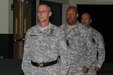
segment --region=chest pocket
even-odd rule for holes
[[[83,46],[84,44],[84,35],[78,34],[74,34],[74,35],[70,37],[69,42],[70,46],[74,46],[72,47],[76,46],[74,47],[79,46]]]
[[[78,41],[79,42],[83,40],[84,36],[83,36],[79,33],[77,33],[71,36],[72,40],[77,42]]]
[[[56,35],[52,35],[47,37],[49,40],[49,42],[56,42],[58,38]]]

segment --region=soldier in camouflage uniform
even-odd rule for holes
[[[52,13],[50,9],[51,8],[47,6],[49,5],[44,4],[40,4],[42,5],[39,5],[37,12],[37,16],[39,21],[39,24],[32,27],[27,31],[25,39],[24,52],[22,64],[22,69],[25,75],[66,75],[68,68],[68,55],[69,57],[68,53],[70,52],[68,52],[66,44],[64,40],[64,35],[63,30],[62,30],[49,22],[49,17],[50,17]]]
[[[69,68],[68,73],[67,75],[84,75],[88,72],[89,68],[95,60],[95,56],[96,58],[95,54],[96,50],[92,51],[94,48],[93,44],[95,44],[92,41],[92,36],[90,36],[90,33],[89,33],[87,28],[83,25],[77,21],[78,15],[77,8],[73,6],[70,6],[67,10],[66,14],[66,18],[67,24],[65,24],[61,25],[61,27],[65,32],[65,38],[67,41],[66,40],[68,49],[70,51],[71,55],[70,54],[71,59],[71,63]]]
[[[96,56],[97,59],[96,60],[92,65],[87,75],[96,75],[96,74],[100,69],[102,65],[105,60],[105,54],[104,41],[102,35],[99,33],[101,32],[99,32],[95,29],[90,26],[92,25],[90,25],[92,21],[91,17],[89,13],[86,12],[82,14],[81,18],[81,22],[85,25],[86,25],[89,30],[89,33],[90,31],[92,35],[94,39],[94,40],[97,50],[96,54],[97,58]],[[98,53],[98,54],[97,55],[97,53]]]

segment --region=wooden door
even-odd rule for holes
[[[24,40],[26,31],[30,26],[31,28],[32,23],[31,25],[31,2],[28,2],[31,0],[14,0],[14,11],[13,9],[14,15],[13,14],[14,18],[13,19],[14,23],[13,27],[14,31],[13,29],[14,37],[14,49],[13,54],[15,59],[22,59],[23,54]]]

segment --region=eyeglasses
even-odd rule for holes
[[[37,13],[44,13],[49,12],[51,11],[37,11]]]

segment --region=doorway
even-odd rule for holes
[[[13,3],[14,3],[13,6],[14,6],[13,11],[13,20],[14,24],[13,22],[13,28],[14,40],[13,45],[14,43],[13,52],[13,57],[16,59],[22,59],[23,51],[24,42],[25,34],[27,30],[27,29],[36,24],[36,15],[35,17],[36,13],[36,0],[14,0]]]

